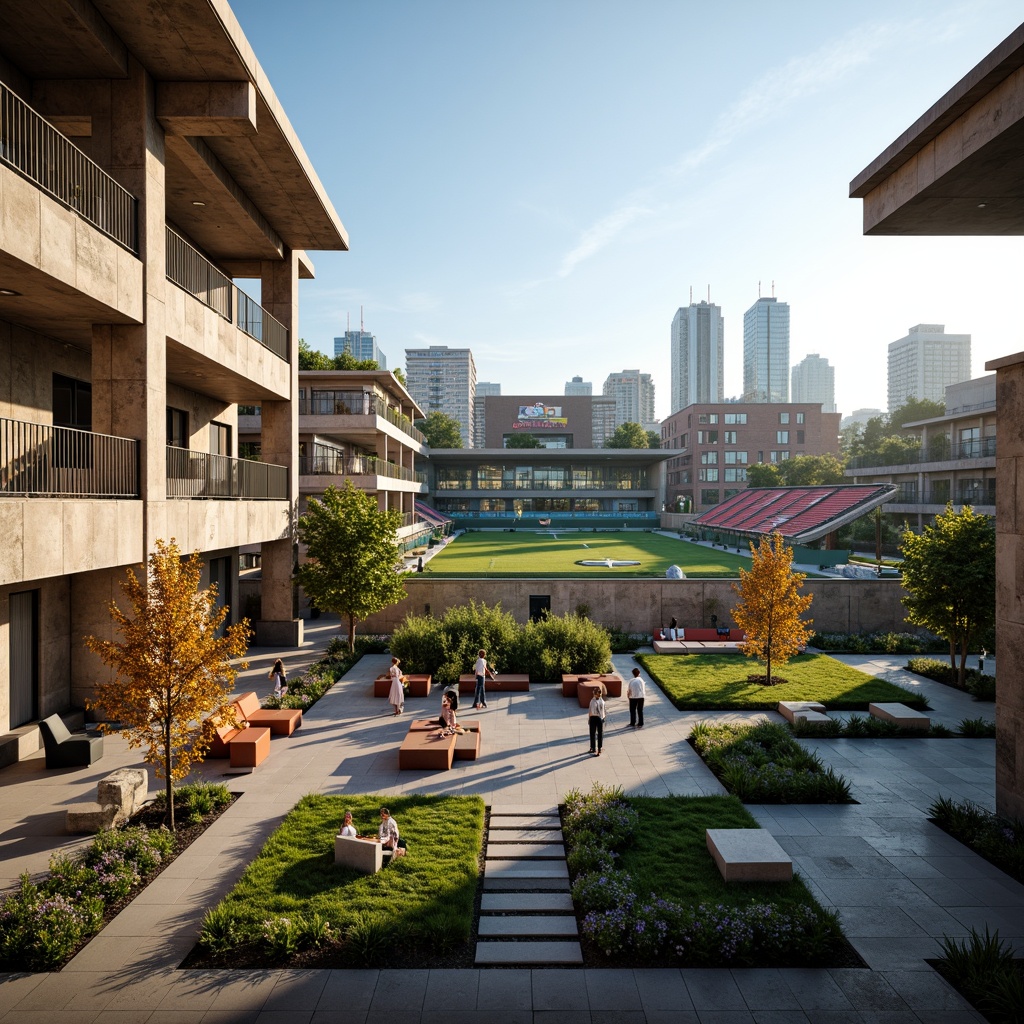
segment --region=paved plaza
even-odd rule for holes
[[[838,908],[847,935],[869,970],[610,970],[574,968],[449,970],[299,970],[177,971],[196,939],[203,913],[226,893],[294,803],[305,793],[472,793],[508,811],[556,807],[567,790],[601,782],[649,796],[719,794],[724,790],[685,741],[693,722],[705,718],[742,720],[753,715],[679,712],[649,682],[644,730],[629,730],[626,699],[610,699],[603,757],[588,757],[587,713],[554,686],[489,697],[488,709],[463,713],[481,720],[483,755],[440,773],[398,772],[397,750],[412,716],[437,710],[440,695],[407,701],[407,715],[394,719],[385,700],[372,698],[372,680],[389,662],[382,655],[366,657],[306,715],[302,729],[290,738],[274,737],[271,755],[252,775],[224,777],[224,761],[203,765],[205,777],[227,781],[242,797],[58,974],[0,976],[0,1022],[198,1022],[442,1024],[446,1022],[698,1022],[710,1024],[853,1022],[950,1024],[981,1019],[925,962],[937,955],[942,935],[961,936],[987,925],[1024,952],[1024,889],[927,821],[927,807],[939,795],[994,805],[994,739],[804,740],[850,781],[857,805],[750,807],[791,856],[796,869],[823,905]],[[107,737],[103,760],[89,769],[45,771],[42,753],[0,772],[0,887],[10,888],[22,871],[43,872],[53,851],[87,842],[63,831],[66,804],[94,797],[96,782],[115,768],[142,763],[119,737]],[[955,727],[962,718],[993,717],[995,708],[901,670],[905,657],[849,656],[842,661],[926,693],[934,720]],[[293,676],[337,634],[337,623],[324,619],[308,624],[302,651],[253,650],[236,690],[269,693],[268,667],[281,652]],[[627,676],[634,663],[629,655],[615,657],[617,671]]]

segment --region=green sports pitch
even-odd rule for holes
[[[458,578],[495,576],[508,577],[606,577],[610,575],[626,577],[663,577],[671,565],[678,565],[688,578],[736,578],[740,567],[750,568],[750,558],[658,534],[638,532],[563,532],[556,530],[543,532],[469,532],[461,535],[432,557],[425,568],[436,576]],[[615,562],[639,562],[634,565],[608,566],[608,560]],[[580,565],[582,561],[601,562],[597,565]]]

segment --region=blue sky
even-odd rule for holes
[[[1024,240],[991,238],[863,238],[860,201],[848,198],[849,181],[1021,22],[1020,4],[1009,0],[781,3],[566,0],[364,0],[235,0],[232,7],[350,234],[350,253],[312,253],[318,278],[302,284],[300,333],[315,348],[331,351],[334,337],[363,318],[393,366],[404,365],[404,349],[437,343],[472,348],[479,380],[499,381],[505,394],[559,394],[574,374],[592,382],[598,394],[608,373],[634,367],[654,376],[659,418],[669,414],[670,323],[678,306],[710,296],[726,317],[726,396],[742,389],[742,315],[761,292],[791,303],[791,364],[816,351],[835,367],[838,409],[886,406],[886,346],[916,323],[944,323],[949,333],[971,333],[974,375],[991,359],[1023,348],[1016,295]]]

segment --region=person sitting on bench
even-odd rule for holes
[[[380,812],[381,822],[379,830],[379,837],[384,855],[397,857],[405,855],[405,847],[400,838],[399,830],[396,821],[391,816],[388,807],[381,807]]]
[[[455,711],[451,701],[447,693],[442,698],[441,716],[440,720],[443,727],[438,731],[438,736],[443,736],[450,735],[454,733],[464,733],[462,727],[458,725]]]

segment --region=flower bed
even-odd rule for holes
[[[299,676],[288,680],[288,692],[282,697],[270,695],[263,700],[262,707],[269,709],[296,709],[304,711],[313,706],[364,654],[381,652],[387,649],[388,638],[379,636],[356,637],[356,652],[350,653],[344,641],[339,636],[331,640],[322,657]]]
[[[1001,817],[968,800],[961,802],[941,797],[930,806],[929,812],[936,825],[979,855],[1020,882],[1024,884],[1024,821]]]
[[[948,686],[959,688],[957,674],[949,662],[926,658],[911,658],[905,667],[912,672]],[[967,668],[965,672],[965,689],[978,701],[989,702],[995,701],[996,677],[982,673],[975,669]]]
[[[799,738],[955,738],[991,738],[995,736],[995,725],[981,718],[961,720],[955,731],[938,723],[933,723],[928,730],[901,727],[898,723],[869,716],[851,714],[847,720],[832,717],[826,722],[812,722],[799,718],[789,726],[793,735]]]
[[[902,654],[942,653],[948,651],[948,642],[936,636],[889,631],[863,634],[859,633],[823,632],[812,634],[808,642],[810,646],[822,651],[837,653],[867,654],[871,653]]]

